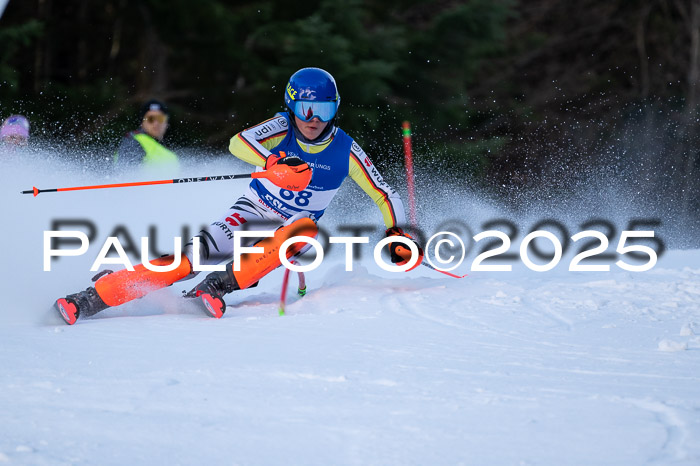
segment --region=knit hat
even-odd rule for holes
[[[29,137],[29,122],[26,117],[19,115],[12,115],[5,120],[0,129],[0,139],[16,135],[28,139]]]
[[[167,107],[164,103],[160,101],[155,99],[151,99],[145,103],[141,108],[139,116],[142,121],[144,117],[149,111],[159,111],[169,117],[169,111]]]

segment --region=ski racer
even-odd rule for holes
[[[207,313],[219,319],[225,311],[224,294],[254,286],[268,273],[281,265],[277,250],[283,241],[293,236],[315,237],[318,231],[316,225],[345,178],[349,176],[376,202],[383,216],[387,236],[407,236],[400,227],[406,222],[401,198],[382,178],[362,148],[335,123],[340,100],[334,77],[320,68],[304,68],[293,74],[288,82],[285,93],[285,104],[288,110],[237,134],[231,139],[229,149],[233,155],[258,167],[257,172],[265,171],[268,178],[254,178],[245,192],[221,217],[187,243],[179,265],[173,255],[136,266],[134,270],[104,271],[94,277],[94,286],[56,301],[55,307],[68,324],[74,324],[80,315],[85,317],[143,296],[149,292],[192,277],[195,253],[201,264],[217,264],[228,259],[225,271],[212,272],[185,296],[200,299]],[[264,253],[242,253],[240,271],[235,271],[231,260],[234,248],[233,233],[262,220],[280,225],[273,236],[260,240],[251,237],[249,243],[264,248]],[[410,249],[398,241],[389,244],[392,262],[402,265],[412,258]],[[287,258],[301,253],[305,246],[297,242],[287,250]],[[163,272],[150,270],[153,266],[168,267],[173,270]],[[419,247],[416,267],[421,261],[424,253]]]
[[[114,155],[114,166],[118,169],[140,167],[174,171],[179,168],[179,160],[177,155],[162,144],[163,139],[168,128],[169,112],[165,104],[157,100],[150,100],[144,103],[139,113],[140,128],[126,134]]]

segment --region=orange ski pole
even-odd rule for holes
[[[102,189],[140,186],[170,184],[174,184],[198,182],[254,178],[267,178],[278,186],[282,180],[278,179],[280,174],[273,171],[263,171],[249,174],[241,174],[210,176],[183,178],[150,181],[109,184],[46,189],[39,189],[35,187],[31,190],[21,191],[21,194],[32,194],[35,198],[39,193],[50,192],[59,192],[83,190]],[[282,186],[292,190],[300,190],[305,188],[309,180],[304,180],[297,186]],[[307,177],[310,179],[310,171]],[[297,174],[291,173],[292,177]]]
[[[252,174],[246,174],[226,175],[184,178],[150,181],[109,184],[61,188],[45,189],[39,189],[35,187],[31,190],[21,191],[21,194],[33,194],[35,198],[39,193],[50,192],[58,192],[84,190],[128,187],[139,186],[167,184],[174,184],[196,182],[210,181],[227,180],[245,178],[250,178],[257,173]]]

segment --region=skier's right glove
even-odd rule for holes
[[[265,168],[264,177],[277,186],[292,191],[303,191],[309,185],[312,175],[312,171],[308,164],[297,156],[287,156],[283,151],[278,154],[271,154],[266,161]]]
[[[392,262],[400,266],[407,264],[411,258],[412,252],[406,244],[399,242],[389,242],[389,248]],[[408,234],[398,227],[392,227],[386,230],[386,237],[398,236],[402,236],[413,241],[417,248],[418,252],[418,259],[415,265],[407,270],[412,270],[420,265],[423,259],[424,253],[422,249],[416,241]]]
[[[286,153],[282,151],[277,154],[272,153],[266,160],[264,167],[265,170],[267,170],[278,163],[282,158],[286,157]]]

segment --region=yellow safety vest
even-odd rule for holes
[[[176,154],[166,148],[151,136],[145,133],[140,133],[132,136],[140,143],[146,154],[141,164],[146,167],[153,167],[165,165],[178,166],[179,164],[179,160]]]

